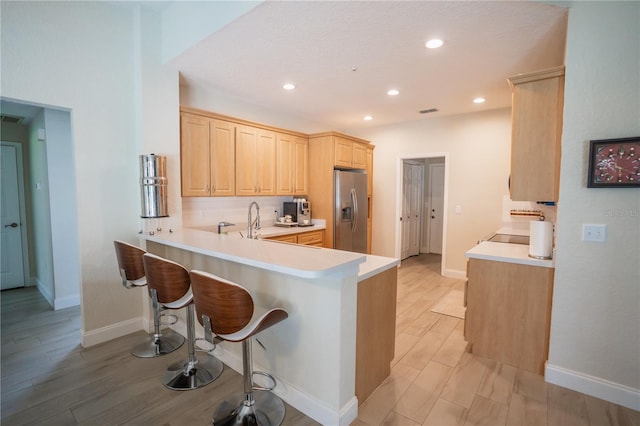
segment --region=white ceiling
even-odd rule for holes
[[[347,130],[510,106],[510,90],[505,78],[513,75],[564,64],[567,12],[564,8],[537,2],[513,1],[267,1],[204,40],[171,62],[180,70],[183,84],[193,83],[227,93],[246,102],[323,124],[334,130]],[[4,101],[0,107],[3,113],[24,116],[27,123],[41,109]],[[424,42],[431,37],[443,38],[445,45],[437,50],[425,49]],[[298,87],[290,93],[281,89],[284,82],[293,82]],[[480,106],[471,102],[475,96],[484,96],[488,101]],[[418,111],[436,107],[438,112],[420,116]],[[401,93],[395,97],[388,97],[386,90],[397,88]],[[367,113],[375,118],[371,121],[362,121]]]
[[[353,129],[510,106],[510,90],[506,80],[510,76],[564,64],[567,10],[550,4],[520,1],[267,1],[204,40],[171,62],[180,70],[183,83],[214,88],[250,103],[322,123],[334,130]],[[424,43],[434,36],[446,41],[442,48],[434,50],[426,49]],[[290,93],[281,89],[284,82],[293,82],[298,87]],[[417,111],[436,107],[439,112],[421,116]],[[401,93],[394,98],[385,94],[389,88],[397,88]],[[472,104],[472,98],[483,96],[488,101],[481,105]],[[367,113],[375,118],[368,122],[362,121]]]

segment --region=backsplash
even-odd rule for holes
[[[534,212],[539,211],[544,216],[546,221],[556,224],[556,218],[557,206],[550,206],[534,202],[520,201],[513,201],[507,195],[503,196],[502,209],[502,217],[503,227],[523,231],[529,231],[529,222],[532,220],[539,220],[539,216],[513,215],[511,211],[526,212]]]
[[[244,229],[247,225],[248,208],[251,202],[256,201],[260,207],[260,212],[261,222],[263,226],[272,225],[276,216],[275,211],[278,211],[278,215],[282,215],[283,202],[292,200],[292,196],[266,196],[264,197],[186,197],[182,198],[182,223],[183,227],[192,227],[215,226],[220,222],[224,221],[234,223],[236,226],[227,228],[227,230]],[[255,208],[252,214],[255,215]]]

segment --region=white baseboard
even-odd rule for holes
[[[348,426],[357,418],[358,410],[358,401],[355,396],[338,411],[332,409],[286,382],[276,376],[277,385],[273,392],[288,404],[323,425]],[[215,350],[213,354],[228,367],[242,375],[243,369],[242,358],[236,354],[224,348],[225,343],[221,343]],[[181,320],[171,326],[172,329],[186,337],[186,327],[183,321]],[[258,371],[268,371],[258,364],[254,364],[254,368]],[[196,330],[196,338],[202,338],[203,334],[200,330]]]
[[[332,409],[283,380],[277,378],[277,386],[273,391],[287,403],[323,425],[334,425],[347,426],[357,418],[358,410],[358,401],[355,396],[338,410]],[[85,333],[82,333],[82,346],[87,347],[108,341],[143,329],[144,324],[150,325],[148,320],[141,317],[122,322]],[[224,343],[214,350],[214,355],[228,367],[242,375],[242,359],[236,354],[224,348]],[[186,328],[184,321],[180,320],[170,328],[186,337]],[[268,371],[259,365],[255,365],[256,370]],[[197,338],[204,337],[199,329],[196,333]]]
[[[570,389],[626,407],[636,411],[640,411],[640,390],[575,371],[547,363],[545,367],[545,381],[560,386]]]
[[[80,297],[79,293],[61,298],[57,298],[39,281],[37,277],[31,277],[29,281],[30,281],[30,285],[35,285],[40,293],[54,310],[58,310],[80,305]]]
[[[141,317],[140,317],[114,324],[87,332],[82,331],[82,347],[89,347],[127,335],[139,331],[143,329],[143,321]]]
[[[467,278],[466,275],[466,271],[457,270],[453,269],[445,269],[442,274],[446,277],[465,280]]]
[[[74,295],[68,296],[61,298],[54,298],[54,310],[58,310],[80,305],[80,297],[78,293]]]

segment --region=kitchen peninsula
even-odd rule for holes
[[[282,307],[289,312],[288,319],[260,334],[260,340],[268,350],[254,349],[255,368],[273,374],[278,382],[275,392],[291,405],[323,424],[348,424],[357,417],[357,407],[368,395],[356,382],[356,377],[370,381],[370,371],[377,371],[376,387],[389,373],[395,338],[395,307],[397,259],[258,239],[245,239],[238,233],[218,234],[201,230],[184,228],[171,233],[141,234],[148,251],[180,263],[187,268],[207,271],[243,285],[251,292],[257,305]],[[239,345],[225,343],[213,353],[227,365],[238,371],[242,371]],[[377,353],[375,357],[358,357],[358,353],[369,352],[372,345]],[[360,364],[364,358],[369,362],[374,358],[378,366]],[[364,388],[370,393],[372,384],[368,382]],[[367,374],[356,374],[365,368]]]

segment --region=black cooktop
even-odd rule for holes
[[[510,243],[528,245],[529,243],[529,236],[523,235],[501,234],[495,234],[486,241],[495,242]]]

